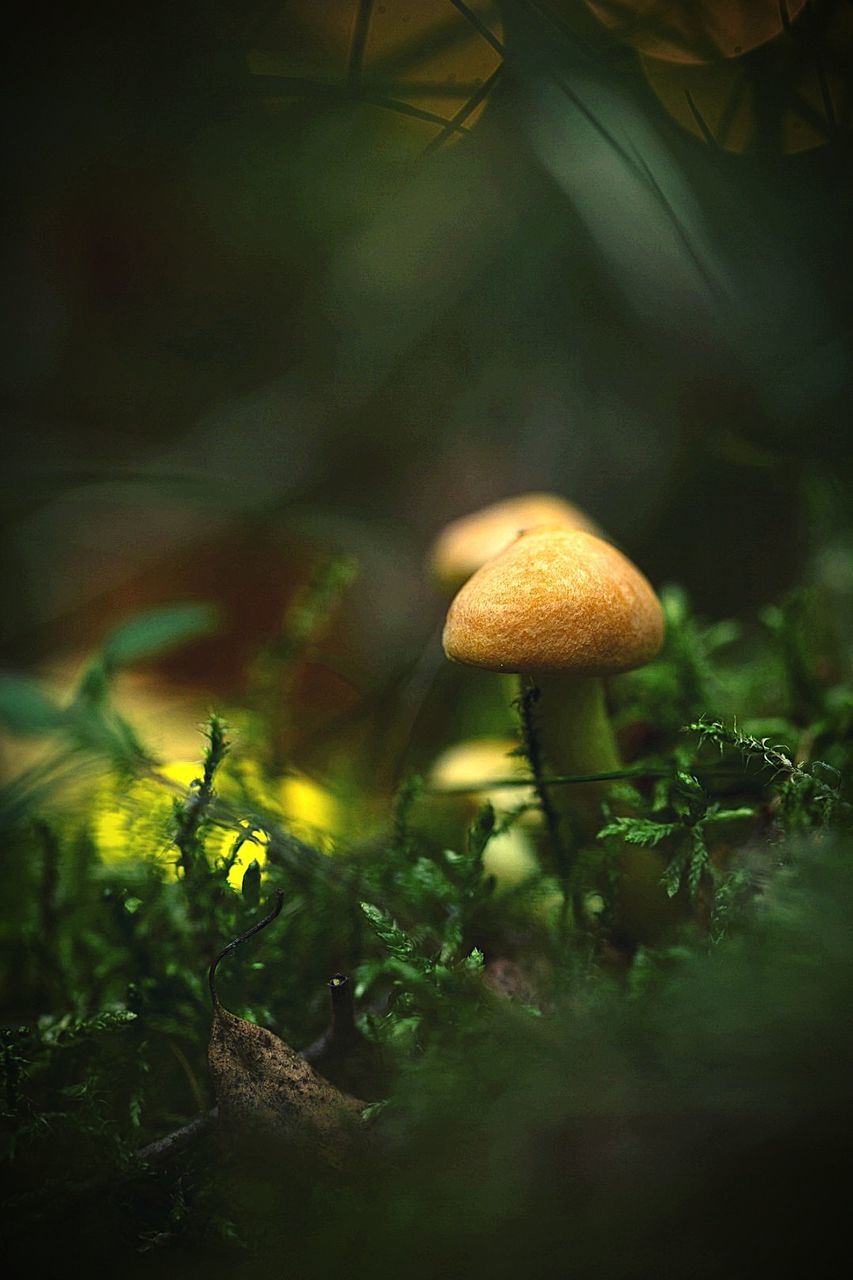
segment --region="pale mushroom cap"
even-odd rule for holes
[[[496,787],[487,785],[494,779],[520,778],[529,777],[529,767],[523,757],[517,754],[519,742],[508,738],[485,737],[465,741],[446,748],[433,763],[429,776],[431,784],[439,789],[478,785],[480,789],[472,795],[477,804],[488,799],[497,813],[504,813],[523,803],[532,803],[534,798],[532,789],[516,787]]]
[[[465,584],[451,603],[443,634],[444,651],[452,660],[497,671],[537,673],[560,672],[594,676],[617,673],[643,665],[654,657],[662,645],[664,624],[660,603],[646,578],[620,551],[592,534],[552,527],[533,529],[481,568]]]
[[[429,560],[431,576],[446,593],[452,594],[485,563],[509,546],[520,533],[539,525],[555,525],[572,529],[580,529],[601,536],[601,530],[584,512],[557,495],[546,493],[529,493],[501,501],[454,521],[445,527],[434,543]]]
[[[500,888],[508,889],[520,884],[541,870],[530,835],[518,827],[512,827],[491,837],[483,853],[482,862],[484,874],[494,876]]]
[[[444,749],[434,761],[430,770],[429,777],[432,784],[441,787],[459,787],[487,781],[494,777],[505,778],[514,774],[525,774],[526,767],[521,756],[516,753],[519,745],[518,741],[507,737],[481,737],[454,744]]]

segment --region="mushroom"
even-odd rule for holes
[[[519,754],[519,741],[510,738],[494,737],[479,737],[457,743],[445,749],[434,761],[429,773],[429,782],[434,788],[449,793],[464,792],[477,807],[489,801],[497,814],[503,815],[520,805],[533,803],[534,798],[529,788],[494,784],[494,780],[524,780],[528,773]]]
[[[490,785],[491,780],[524,779],[527,771],[517,752],[518,743],[511,739],[485,737],[465,741],[447,748],[433,763],[429,776],[430,785],[439,793],[444,792],[450,800],[455,831],[462,824],[471,824],[484,804],[490,803],[497,818],[501,819],[520,805],[535,805],[535,796],[529,787]],[[494,876],[499,889],[512,888],[538,872],[539,865],[530,835],[524,828],[530,825],[529,814],[520,814],[518,822],[490,838],[483,855],[483,866],[486,874]]]
[[[556,494],[533,492],[502,500],[452,522],[445,527],[434,542],[428,560],[430,575],[446,596],[450,597],[487,561],[504,550],[522,532],[539,525],[552,525],[582,530],[601,536],[601,530],[583,511]]]
[[[582,531],[542,525],[518,537],[508,548],[477,570],[450,604],[443,635],[444,652],[451,660],[499,672],[518,672],[539,690],[532,712],[533,728],[541,760],[548,775],[580,775],[609,773],[619,768],[619,757],[605,706],[602,677],[643,666],[659,652],[663,637],[663,613],[648,579],[621,553],[602,539]],[[564,786],[552,798],[554,810],[563,819],[571,818],[584,835],[591,834],[599,813],[600,787]]]

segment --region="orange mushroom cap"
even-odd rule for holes
[[[473,574],[451,603],[443,634],[444,653],[452,660],[497,671],[527,673],[559,673],[598,676],[634,669],[653,659],[662,645],[664,626],[662,608],[648,580],[620,551],[590,533],[550,526],[530,530]]]

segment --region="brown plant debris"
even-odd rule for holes
[[[345,1093],[317,1074],[303,1057],[272,1032],[231,1013],[220,1004],[216,989],[216,969],[225,956],[273,921],[281,910],[284,895],[278,890],[276,904],[271,913],[225,947],[209,967],[209,982],[213,1006],[213,1020],[209,1050],[209,1065],[218,1104],[221,1129],[231,1143],[293,1145],[337,1168],[344,1164],[359,1139],[359,1117],[367,1104]]]
[[[390,1085],[390,1074],[379,1045],[363,1035],[355,1021],[352,983],[346,974],[334,974],[328,983],[331,1007],[330,1024],[317,1040],[302,1050],[302,1056],[336,1086],[346,1091],[353,1091],[370,1102],[378,1101],[387,1095]]]

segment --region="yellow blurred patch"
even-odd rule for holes
[[[253,861],[257,861],[263,872],[267,857],[268,837],[265,832],[253,830],[248,822],[241,822],[243,832],[237,833],[233,830],[215,830],[207,843],[206,853],[211,860],[220,859],[224,862],[234,858],[229,870],[227,879],[230,886],[239,892],[241,888],[244,874]]]
[[[168,881],[179,878],[178,852],[173,843],[175,792],[155,777],[128,781],[111,777],[100,786],[93,807],[92,836],[102,862],[109,867],[132,861],[154,861]],[[294,834],[328,853],[333,851],[335,837],[341,835],[341,811],[337,801],[323,786],[302,774],[291,774],[276,782],[267,784],[257,763],[243,760],[232,776],[225,772],[217,781],[217,790],[224,800],[237,804],[245,796],[272,817],[281,820]],[[239,892],[245,872],[254,859],[263,868],[267,858],[268,837],[265,832],[254,830],[246,820],[240,822],[240,829],[213,827],[205,832],[205,852],[211,866],[232,861],[228,874],[228,884]],[[170,761],[159,769],[160,776],[185,791],[202,778],[203,767],[199,761]]]
[[[135,861],[152,861],[159,865],[166,879],[176,880],[178,852],[172,841],[174,825],[173,793],[154,779],[139,779],[129,782],[111,776],[98,790],[92,808],[91,835],[103,863],[109,866]],[[187,776],[175,776],[178,769],[190,770],[189,766],[170,765],[162,771],[171,780],[187,786],[198,773],[198,766],[194,765]]]
[[[284,776],[279,785],[280,804],[283,816],[289,828],[298,836],[318,845],[325,852],[332,852],[334,838],[342,834],[342,814],[337,800],[321,785],[302,774],[295,773]]]
[[[301,772],[293,771],[278,780],[267,781],[255,760],[242,760],[237,763],[235,771],[244,794],[262,810],[282,821],[292,833],[326,852],[331,852],[335,841],[344,834],[345,828],[343,807],[326,787]],[[219,789],[224,799],[233,798],[239,788],[224,778]]]

